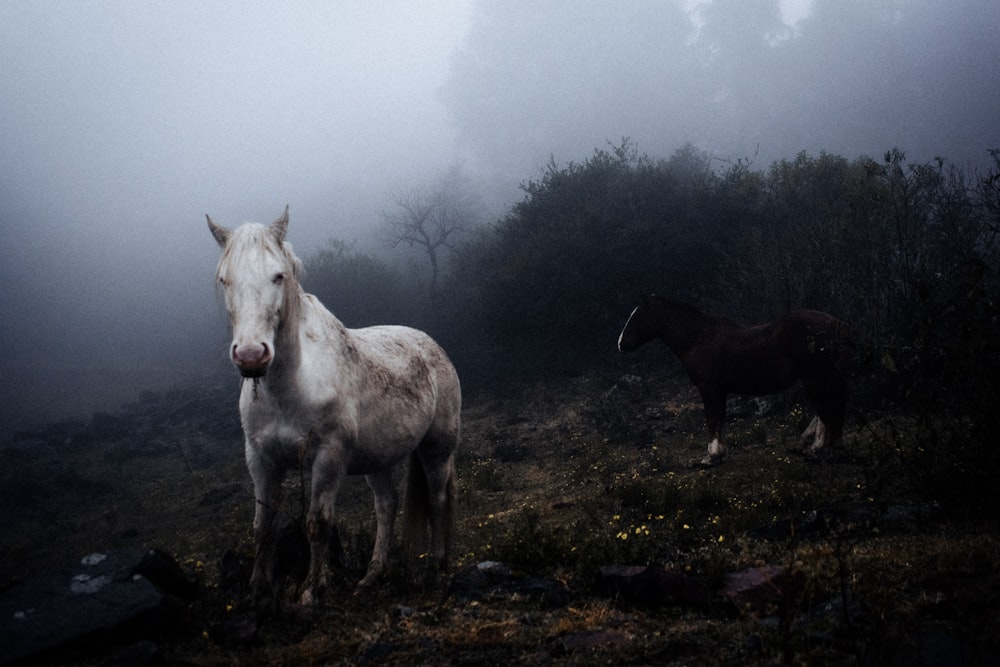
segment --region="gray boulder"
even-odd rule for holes
[[[158,638],[177,629],[180,618],[181,600],[194,598],[196,586],[170,556],[161,551],[132,549],[89,554],[68,566],[16,583],[0,593],[0,665],[36,656],[65,647],[84,649],[97,647],[103,652],[130,642]]]

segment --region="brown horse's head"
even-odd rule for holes
[[[634,308],[618,338],[618,347],[621,352],[631,352],[652,339],[656,336],[655,318],[651,317],[653,308],[652,303],[654,299],[653,295],[643,295],[639,304]]]

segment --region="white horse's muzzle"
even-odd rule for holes
[[[243,377],[252,378],[258,378],[264,376],[273,357],[269,346],[265,343],[255,344],[233,345],[231,357],[232,361]]]

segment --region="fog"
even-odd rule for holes
[[[211,280],[218,250],[205,226],[204,214],[223,224],[271,220],[290,204],[290,239],[302,257],[331,237],[365,243],[395,191],[420,186],[457,163],[472,177],[495,216],[519,198],[518,184],[539,176],[547,161],[580,161],[627,136],[646,154],[665,157],[688,141],[713,155],[721,165],[747,159],[757,169],[802,151],[875,156],[897,146],[918,162],[944,156],[964,168],[982,167],[1000,139],[1000,5],[992,0],[700,2],[361,2],[265,4],[228,2],[70,2],[9,0],[0,4],[0,223],[4,232],[0,250],[1,429],[114,407],[140,390],[207,381],[226,369],[225,324]]]

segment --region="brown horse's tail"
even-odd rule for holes
[[[453,530],[457,484],[454,459],[450,458],[447,463],[447,480],[444,490],[445,497],[442,516],[436,516],[432,508],[431,491],[425,469],[419,453],[415,450],[410,456],[408,478],[406,485],[404,539],[408,556],[412,561],[428,553],[432,547],[431,539],[441,544],[444,550],[444,554],[432,554],[439,556],[443,562],[447,560]],[[434,530],[440,530],[444,534],[434,535]]]

